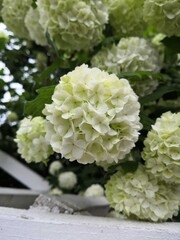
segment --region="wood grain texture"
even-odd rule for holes
[[[180,223],[151,223],[131,221],[118,220],[110,218],[97,217],[73,215],[46,213],[42,211],[32,211],[0,207],[0,239],[5,240],[77,240],[110,240],[108,239],[117,240],[138,240],[136,239],[145,240],[180,240]]]

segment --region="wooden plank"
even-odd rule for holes
[[[44,192],[48,191],[50,187],[48,181],[47,181],[38,174],[27,167],[23,164],[18,161],[17,160],[6,153],[2,151],[0,151],[0,168],[1,168],[29,188],[33,190]]]
[[[0,206],[6,207],[19,208],[24,209],[28,209],[30,205],[32,205],[37,197],[38,197],[39,193],[31,190],[22,189],[4,188],[0,188]]]
[[[74,215],[47,213],[40,211],[30,211],[17,209],[1,208],[0,209],[0,239],[5,240],[61,240],[75,240],[79,239],[84,240],[107,240],[111,239],[116,240],[135,240],[139,239],[146,240],[180,240],[180,232],[179,223],[151,223],[120,220],[109,218]]]

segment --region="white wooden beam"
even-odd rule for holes
[[[38,174],[27,167],[23,164],[18,161],[17,160],[6,153],[2,151],[0,151],[0,168],[1,168],[12,176],[16,179],[18,180],[30,189],[42,192],[44,192],[48,191],[50,187],[48,181],[47,181]]]
[[[0,207],[0,239],[5,240],[76,240],[110,240],[108,239],[117,240],[135,240],[139,239],[146,240],[180,240],[180,223],[148,223],[140,221],[139,222],[123,220],[118,220],[110,218],[96,217],[76,215],[57,214],[51,213],[47,213],[40,211],[38,212],[16,209],[4,208]]]

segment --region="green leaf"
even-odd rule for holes
[[[160,87],[155,91],[151,94],[140,98],[139,101],[141,105],[143,105],[150,102],[154,101],[161,98],[164,94],[172,92],[180,92],[180,85],[173,85],[169,86],[162,86]]]
[[[45,105],[51,103],[52,100],[51,99],[52,95],[54,92],[55,85],[52,86],[44,87],[37,90],[38,95],[34,100],[30,101],[25,104],[24,113],[24,114],[28,116],[30,115],[34,117],[37,116],[42,116],[42,110],[44,109]]]
[[[143,127],[143,129],[148,130],[148,131],[151,130],[151,126],[153,125],[155,121],[150,118],[147,116],[141,113],[140,116],[140,122],[142,123]]]
[[[139,162],[137,160],[135,161],[129,161],[121,163],[121,165],[120,165],[125,172],[132,172],[136,171],[136,170],[138,167]]]
[[[180,51],[180,37],[174,36],[170,37],[167,37],[162,40],[163,44],[174,53],[179,53]]]

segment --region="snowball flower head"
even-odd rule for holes
[[[59,174],[58,180],[59,182],[59,186],[64,189],[69,190],[73,189],[77,183],[77,177],[75,173],[70,171],[69,171],[67,172],[66,172]]]
[[[37,8],[35,9],[34,9],[31,7],[28,11],[25,18],[25,25],[29,32],[30,38],[37,44],[42,46],[46,46],[47,44],[47,42],[44,31],[42,27],[39,22],[39,13]]]
[[[46,120],[41,117],[34,117],[36,118],[28,117],[30,118],[25,118],[20,122],[20,126],[17,132],[15,142],[17,142],[18,149],[18,153],[21,154],[22,158],[24,158],[28,163],[33,162],[45,162],[52,153],[52,149],[49,144],[45,138],[45,132],[46,134],[45,128],[45,124]]]
[[[119,171],[113,175],[107,183],[105,187],[105,192],[107,199],[112,207],[118,212],[123,212],[124,215],[128,216],[135,216],[139,219],[153,221],[155,222],[160,221],[164,221],[178,214],[179,205],[180,189],[175,187],[174,185],[167,184],[158,182],[152,175],[147,173],[144,166],[140,165],[135,172],[124,173],[123,171]]]
[[[50,164],[49,169],[49,173],[52,175],[56,175],[54,174],[58,173],[59,170],[63,168],[63,164],[62,166],[61,162],[57,161],[54,161]]]
[[[92,58],[91,62],[92,66],[97,67],[101,69],[118,75],[122,72],[148,71],[156,73],[160,72],[161,66],[160,59],[157,50],[145,39],[137,37],[131,37],[127,38],[122,38],[117,45],[113,45],[109,48],[105,48],[101,50]],[[138,81],[134,80],[131,84],[135,92],[139,95],[144,95],[149,94],[155,90],[158,85],[158,81],[154,79],[146,79],[148,80]]]
[[[3,7],[1,11],[1,14],[4,22],[8,29],[13,32],[13,33],[19,37],[27,39],[30,39],[29,34],[24,22],[25,17],[32,3],[32,0],[9,0],[4,0],[3,3]]]
[[[105,24],[108,20],[108,12],[105,3],[106,0],[98,0],[94,1],[90,0],[56,0],[52,1],[46,0],[38,0],[37,3],[40,15],[40,22],[43,27],[46,32],[47,30],[58,49],[62,49],[70,51],[79,50],[87,50],[98,44],[102,38],[103,34],[102,33]]]
[[[142,156],[146,163],[146,168],[155,176],[159,178],[168,182],[180,183],[180,125],[180,113],[176,113],[166,112],[159,118],[157,118],[156,123],[152,126],[152,130],[148,132],[148,134],[144,142],[145,146],[142,153]]]
[[[143,13],[144,15],[144,20],[149,24],[154,26],[158,32],[163,33],[169,36],[180,34],[180,1],[178,0],[145,0]]]
[[[49,122],[46,126],[47,130],[47,136],[54,151],[62,154],[62,156],[72,161],[76,160],[80,163],[84,164],[101,161],[106,161],[110,163],[117,162],[125,156],[134,147],[139,135],[138,131],[142,128],[139,119],[139,112],[140,106],[137,95],[133,91],[126,79],[119,79],[113,74],[109,74],[96,68],[89,68],[84,64],[79,67],[76,67],[74,71],[70,72],[62,77],[60,82],[56,87],[52,97],[53,103],[47,104],[43,112]]]
[[[114,29],[115,33],[121,36],[137,36],[142,35],[145,29],[146,25],[143,19],[143,8],[144,0],[120,0],[122,1],[116,0],[108,0],[109,16],[109,21],[112,26]]]
[[[104,191],[103,187],[99,184],[93,184],[85,190],[84,195],[84,196],[91,197],[95,197],[104,196]]]

